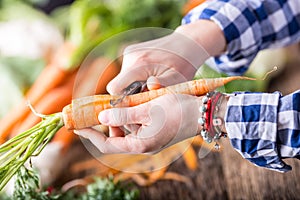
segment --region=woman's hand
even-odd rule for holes
[[[208,57],[205,51],[192,40],[181,34],[175,32],[170,35],[154,40],[129,46],[125,49],[123,55],[122,68],[120,74],[117,76],[108,84],[107,89],[110,94],[120,94],[123,89],[135,81],[147,81],[149,77],[154,76],[160,85],[164,87],[189,80],[193,78],[197,69],[200,65],[202,61],[199,61],[199,55],[203,55],[203,61]]]
[[[196,135],[200,131],[198,124],[199,113],[198,108],[202,103],[200,98],[191,95],[169,94],[150,101],[150,102],[133,107],[123,108],[114,108],[102,111],[99,116],[99,121],[104,125],[110,126],[109,138],[108,136],[93,129],[85,129],[76,131],[76,133],[88,139],[103,153],[139,153],[156,152],[161,150],[166,147],[188,138]],[[127,134],[118,127],[126,126],[130,134]]]
[[[225,50],[226,42],[222,31],[214,22],[207,20],[198,20],[198,21],[185,25],[180,26],[171,34],[161,38],[129,46],[124,50],[122,68],[120,74],[117,76],[108,84],[107,89],[110,94],[120,94],[125,87],[129,86],[132,82],[139,81],[147,81],[148,89],[151,89],[151,82],[153,82],[153,78],[149,82],[148,77],[156,77],[154,85],[158,83],[163,87],[191,80],[194,76],[197,70],[210,56],[219,55]]]
[[[163,96],[146,103],[134,107],[124,108],[115,108],[102,111],[99,116],[99,122],[110,127],[109,137],[92,129],[87,129],[75,131],[80,135],[91,140],[98,149],[105,153],[142,153],[159,151],[168,146],[185,139],[196,135],[199,128],[197,121],[199,117],[199,111],[198,109],[201,104],[200,98],[188,95],[172,94]],[[108,84],[107,89],[110,94],[121,94],[123,89],[136,81],[147,81],[148,89],[151,89],[151,85],[158,85],[163,87],[190,80],[193,78],[198,67],[201,66],[208,57],[221,54],[226,49],[226,42],[222,31],[214,22],[207,20],[198,20],[198,21],[179,27],[171,34],[162,38],[130,46],[125,49],[123,58],[122,69],[119,75],[117,76]],[[125,134],[123,127],[127,128],[131,134]]]

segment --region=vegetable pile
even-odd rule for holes
[[[40,175],[44,182],[42,184],[51,184],[62,170],[65,158],[73,143],[78,139],[72,130],[97,125],[98,121],[95,117],[100,111],[111,107],[109,101],[119,97],[106,95],[106,84],[120,72],[120,60],[116,59],[124,46],[132,42],[137,42],[135,37],[129,39],[123,43],[118,39],[110,43],[94,55],[88,56],[93,49],[108,41],[107,39],[123,31],[141,27],[160,27],[172,29],[179,25],[182,17],[182,6],[185,1],[169,0],[162,1],[152,0],[121,0],[117,5],[114,1],[98,0],[76,0],[73,4],[57,9],[49,16],[20,1],[2,0],[0,6],[0,22],[7,23],[15,30],[17,24],[21,24],[25,30],[36,30],[32,24],[44,25],[46,32],[56,36],[51,40],[43,34],[31,33],[26,34],[26,39],[34,39],[30,43],[42,49],[34,48],[34,52],[29,52],[29,47],[20,42],[18,51],[6,50],[1,48],[9,45],[0,45],[0,51],[8,53],[19,52],[9,57],[0,56],[0,75],[1,87],[4,80],[16,83],[17,87],[2,86],[11,92],[16,91],[12,99],[6,100],[9,104],[2,103],[0,110],[0,180],[0,191],[15,174],[19,174],[16,184],[14,199],[38,198],[43,199],[71,199],[90,199],[98,197],[97,194],[112,200],[115,188],[122,197],[117,195],[116,199],[134,199],[135,194],[127,193],[116,184],[109,180],[96,179],[95,184],[88,187],[88,194],[76,198],[69,193],[60,195],[47,193],[38,188],[38,177],[31,170],[24,168],[33,156],[39,158],[45,151],[47,163],[43,159],[39,174],[47,171],[48,175]],[[246,79],[243,77],[234,77],[230,79],[203,79],[179,85],[129,96],[118,106],[133,106],[146,102],[163,94],[171,92],[200,95],[221,86],[235,79]],[[144,157],[137,155],[131,155],[121,166],[133,166],[137,165],[141,174],[144,168],[151,169],[157,160],[161,163],[170,163],[177,156],[182,154],[187,166],[192,170],[197,167],[197,158],[190,141],[186,143],[175,146],[166,153],[158,155],[154,158],[155,162],[151,161],[152,157]],[[161,178],[189,182],[183,177],[168,172],[165,166],[156,172],[146,173],[141,176],[129,174],[119,171],[126,179],[133,178],[140,185],[149,185]],[[103,177],[111,173],[116,173],[116,170],[103,165],[93,175]],[[203,1],[191,1],[183,8],[185,12]],[[111,161],[119,158],[112,155],[105,155],[101,159]],[[73,115],[85,110],[93,110],[87,116]],[[54,157],[47,148],[52,145],[54,145]],[[27,105],[28,101],[36,111],[44,115],[38,114]],[[152,37],[159,37],[151,32],[146,32]],[[76,97],[84,97],[72,100],[76,88]],[[1,28],[0,23],[0,35],[5,32]],[[94,168],[98,163],[91,162]],[[37,38],[37,34],[46,38]],[[30,54],[30,58],[22,57]],[[93,107],[86,102],[92,102]],[[198,144],[203,145],[199,139]],[[14,33],[7,36],[15,36]],[[88,65],[84,69],[83,64]]]
[[[110,105],[111,100],[115,100],[119,96],[103,95],[96,95],[94,96],[85,97],[73,100],[72,104],[65,106],[62,113],[58,113],[46,116],[42,116],[43,121],[32,128],[12,138],[0,146],[0,151],[1,155],[0,160],[1,165],[0,166],[0,191],[5,185],[18,170],[32,156],[37,156],[54,135],[63,125],[70,129],[80,129],[94,126],[99,124],[97,117],[102,110],[113,107]],[[236,76],[237,77],[233,77],[210,79],[200,79],[150,91],[127,96],[123,100],[118,106],[135,106],[149,101],[165,94],[172,93],[187,94],[200,96],[203,95],[220,87],[231,81],[240,79],[253,80],[249,78]]]
[[[11,67],[11,63],[5,65],[5,70],[11,68],[12,73],[7,84],[11,84],[11,79],[18,83],[19,90],[7,85],[2,88],[9,88],[10,93],[17,91],[13,102],[10,98],[1,106],[0,135],[0,163],[1,171],[0,176],[2,189],[6,183],[26,161],[31,156],[36,156],[38,160],[44,158],[39,154],[44,150],[46,159],[33,163],[40,171],[43,184],[51,184],[62,171],[67,159],[71,145],[77,140],[77,136],[63,126],[62,114],[52,114],[61,112],[63,107],[71,103],[74,87],[78,92],[77,96],[85,96],[89,94],[104,94],[106,85],[120,70],[120,63],[113,61],[125,45],[117,41],[109,45],[105,52],[95,55],[90,61],[84,73],[80,72],[80,77],[77,76],[79,66],[93,48],[117,33],[134,28],[143,27],[153,27],[174,28],[180,24],[182,2],[170,0],[166,1],[147,0],[143,1],[137,0],[125,0],[117,4],[110,1],[100,0],[77,0],[70,5],[57,8],[48,16],[23,1],[2,0],[0,6],[0,23],[13,30],[18,29],[20,24],[26,30],[26,36],[18,36],[17,33],[25,33],[24,31],[13,31],[2,38],[13,38],[8,41],[18,41],[18,43],[1,45],[4,40],[0,40],[1,52],[0,63],[2,64],[2,54],[10,52],[18,52],[9,59],[19,61],[17,70]],[[42,118],[33,114],[27,104],[28,99],[37,112],[45,114]],[[19,47],[17,51],[2,49],[2,47],[15,47]],[[75,77],[86,84],[75,85]],[[31,52],[31,43],[40,48]],[[92,77],[98,85],[90,87]],[[33,62],[27,62],[23,56],[31,55],[28,60]],[[30,80],[29,84],[24,84],[20,80]],[[27,32],[30,29],[38,32]],[[42,31],[37,27],[45,27]],[[5,34],[4,28],[0,33]],[[100,73],[101,79],[97,83]],[[58,165],[56,160],[61,160]],[[8,73],[0,73],[4,76]],[[15,78],[16,74],[21,76]],[[2,84],[4,79],[1,77]],[[23,95],[24,99],[20,100]],[[1,65],[0,69],[4,69]]]

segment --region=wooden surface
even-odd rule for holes
[[[171,165],[169,171],[177,172],[183,174],[192,179],[193,183],[191,186],[175,181],[159,181],[151,186],[139,188],[141,192],[140,199],[150,200],[166,200],[179,200],[183,199],[187,200],[216,199],[234,199],[266,199],[270,200],[277,199],[300,199],[298,192],[300,189],[300,173],[298,169],[300,169],[300,161],[291,159],[284,160],[293,167],[293,171],[284,174],[257,167],[245,160],[235,151],[232,148],[228,141],[228,140],[222,142],[222,147],[227,150],[218,153],[210,152],[205,158],[199,159],[199,166],[195,172],[191,171],[186,168],[181,158]]]
[[[182,183],[174,181],[166,181],[162,180],[157,182],[151,186],[147,187],[141,187],[141,198],[146,200],[150,199],[161,200],[179,200],[193,199],[197,200],[206,199],[227,199],[228,196],[226,190],[225,181],[222,168],[222,165],[219,153],[210,153],[204,158],[199,160],[199,166],[196,171],[191,171],[186,168],[182,159],[180,159],[175,162],[170,166],[169,171],[176,172],[184,175],[192,179],[192,185],[189,185]]]

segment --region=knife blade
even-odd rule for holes
[[[115,106],[121,102],[122,102],[122,101],[126,96],[134,94],[141,92],[145,89],[146,85],[146,82],[140,81],[136,81],[132,83],[124,89],[123,88],[123,92],[120,96],[120,98],[114,100],[110,100],[110,104],[113,106]]]

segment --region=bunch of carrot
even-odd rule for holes
[[[69,130],[94,126],[99,124],[97,117],[100,112],[104,109],[112,108],[110,101],[119,98],[118,96],[104,95],[94,95],[73,100],[71,104],[66,105],[61,114],[60,112],[55,114],[42,116],[43,120],[33,128],[28,130],[31,134],[28,135],[26,130],[26,136],[19,137],[17,136],[12,138],[0,146],[0,163],[5,162],[7,165],[0,165],[6,172],[10,170],[6,167],[12,168],[15,170],[21,167],[20,162],[16,162],[21,160],[23,164],[32,155],[36,155],[43,149],[39,149],[42,144],[43,148],[50,140],[46,140],[42,139],[49,135],[54,136],[53,129],[49,129],[46,127],[52,127],[56,125],[59,128],[55,129],[55,133],[63,125]],[[226,84],[231,81],[243,79],[254,80],[250,78],[236,76],[238,77],[233,77],[195,80],[167,87],[136,94],[125,97],[121,103],[117,106],[133,106],[144,103],[165,94],[176,93],[195,95],[199,96],[204,94]],[[37,135],[35,140],[34,148],[30,150],[25,159],[22,158],[23,152],[27,152],[27,148],[33,148],[31,145],[27,147],[23,141],[27,141],[28,137],[36,137],[33,135]],[[3,187],[10,178],[11,178],[13,174],[8,175],[5,173],[0,173],[0,181]],[[22,144],[21,146],[15,144]]]
[[[0,121],[0,150],[0,168],[4,167],[3,163],[9,167],[6,163],[14,160],[6,159],[12,155],[6,152],[13,152],[14,148],[16,153],[20,151],[19,146],[14,142],[18,141],[25,149],[28,144],[24,139],[30,137],[43,137],[42,135],[50,134],[51,131],[43,130],[44,126],[39,125],[46,122],[41,122],[41,117],[32,112],[28,104],[29,102],[36,112],[41,113],[45,116],[49,115],[52,117],[45,119],[48,123],[50,119],[60,117],[61,115],[50,115],[56,113],[58,113],[67,105],[71,103],[72,95],[80,96],[84,96],[93,94],[106,93],[106,85],[111,79],[118,74],[121,67],[110,59],[102,56],[94,59],[89,62],[84,70],[79,71],[76,66],[69,66],[68,60],[72,55],[76,47],[66,42],[46,66],[32,86],[27,92],[23,100],[5,116]],[[40,144],[52,142],[58,144],[61,148],[57,155],[63,155],[72,143],[77,139],[77,135],[63,127],[57,127],[55,134],[52,134],[51,138],[47,137],[47,140],[39,140]],[[25,161],[29,158],[28,156],[21,158],[21,155],[15,158]],[[33,132],[28,131],[34,126]],[[11,176],[5,175],[3,170],[2,176]],[[80,81],[81,85],[75,85]],[[51,126],[56,124],[48,124]],[[39,134],[32,133],[39,132]],[[25,133],[26,137],[22,134]],[[31,133],[31,136],[27,133]],[[6,182],[4,180],[2,184]]]
[[[182,182],[187,184],[191,184],[191,180],[187,177],[178,173],[168,171],[170,164],[181,156],[187,153],[187,157],[191,154],[190,150],[193,150],[190,140],[186,140],[161,151],[155,155],[143,154],[136,155],[130,154],[104,154],[96,158],[91,158],[74,164],[70,169],[70,174],[84,174],[86,175],[82,178],[73,180],[66,183],[63,187],[64,191],[72,187],[81,186],[81,184],[88,183],[93,180],[94,176],[105,177],[108,175],[113,175],[115,181],[131,179],[140,186],[148,186],[159,180],[172,180]],[[188,166],[190,169],[195,170],[195,163],[197,163],[197,158],[194,160],[189,158],[188,164],[193,163],[192,165]]]
[[[62,99],[67,104],[71,99],[71,95],[64,92],[61,90],[67,90],[68,88],[72,88],[72,82],[74,78],[68,76],[73,73],[72,72],[64,68],[64,61],[55,56],[50,63],[46,66],[30,89],[29,90],[23,100],[5,116],[1,119],[0,124],[0,142],[2,143],[7,140],[10,136],[19,130],[25,130],[29,128],[36,123],[39,118],[34,117],[34,120],[29,120],[25,123],[23,123],[31,114],[30,109],[27,105],[28,101],[35,107],[45,114],[52,114],[56,107],[55,103],[52,106],[50,100],[55,101],[56,97],[61,99],[56,103],[60,103]],[[73,51],[74,47],[70,43],[66,43],[62,47],[58,52],[58,54],[63,54],[68,58]],[[63,98],[59,95],[64,95],[65,98]],[[51,96],[55,95],[54,98]]]

